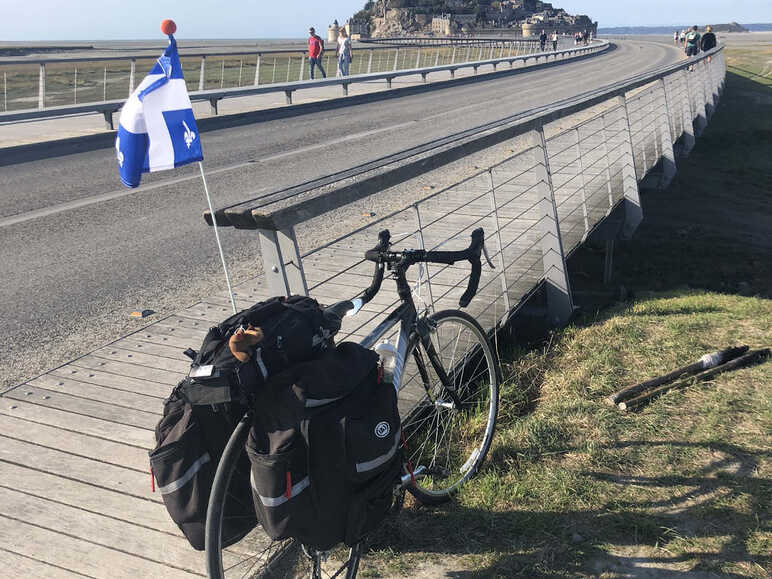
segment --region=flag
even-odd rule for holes
[[[203,159],[199,135],[183,76],[175,39],[169,34],[169,44],[148,75],[137,87],[122,108],[115,147],[121,180],[126,187],[138,187],[142,172],[166,170]]]

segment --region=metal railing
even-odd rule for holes
[[[418,147],[409,157],[390,158],[362,167],[354,185],[345,184],[357,171],[341,175],[336,188],[334,177],[289,192],[293,195],[304,192],[303,200],[295,202],[282,191],[217,211],[218,224],[258,230],[265,273],[259,282],[270,295],[297,293],[310,295],[325,303],[350,297],[367,285],[373,264],[363,261],[363,251],[375,243],[379,229],[390,228],[396,247],[453,248],[466,246],[471,230],[483,225],[495,269],[484,268],[479,293],[468,309],[486,329],[493,330],[512,315],[537,288],[545,288],[547,319],[556,326],[568,322],[574,308],[565,259],[591,235],[609,228],[608,239],[631,236],[642,219],[638,184],[646,181],[650,187],[665,188],[676,173],[676,154],[687,155],[712,113],[723,89],[725,73],[723,46],[690,61],[665,66],[618,83],[518,115],[443,141],[429,150]],[[418,176],[440,182],[445,165],[465,155],[503,144],[514,147],[520,141],[519,149],[476,172],[341,237],[301,255],[295,229],[312,218]],[[431,265],[416,271],[411,282],[429,308],[454,307],[467,282],[468,268]],[[344,335],[354,338],[362,336],[398,298],[385,292],[364,314],[345,322]]]
[[[347,95],[349,85],[384,80],[390,88],[392,80],[398,77],[420,75],[425,82],[429,74],[449,71],[451,79],[459,69],[473,68],[476,74],[481,66],[490,66],[495,70],[500,64],[522,62],[524,66],[530,60],[546,62],[604,50],[609,46],[602,41],[586,47],[576,47],[546,52],[532,52],[538,44],[508,40],[487,41],[442,47],[379,47],[356,50],[349,76],[308,80],[308,64],[305,53],[267,52],[261,53],[227,53],[233,59],[227,69],[230,87],[226,86],[226,60],[221,58],[219,72],[215,70],[215,88],[206,88],[212,84],[207,71],[207,60],[223,54],[194,54],[181,56],[188,85],[199,87],[189,95],[192,101],[209,101],[211,114],[217,114],[218,102],[223,99],[284,91],[288,105],[295,91],[334,85],[341,86],[343,95]],[[107,127],[113,129],[113,115],[124,104],[126,96],[108,99],[116,90],[125,95],[131,94],[137,80],[150,69],[155,60],[144,55],[133,57],[105,57],[101,60],[76,58],[11,61],[0,61],[0,67],[19,62],[38,66],[37,81],[37,107],[14,111],[7,111],[7,77],[3,71],[5,112],[0,113],[0,123],[94,113],[103,113]],[[50,69],[86,61],[91,63],[118,61],[122,67],[109,73],[107,66],[91,72],[90,89],[92,97],[95,89],[103,99],[82,103],[84,86],[79,88],[77,67],[66,73],[71,79],[71,103],[51,106],[46,87],[51,84]],[[324,62],[329,72],[337,63],[329,50]],[[234,57],[249,54],[256,59],[254,65],[245,66],[244,60]],[[138,58],[145,60],[143,67],[137,66]],[[190,62],[191,57],[199,59],[194,67]],[[34,96],[28,95],[25,102],[34,102]],[[118,84],[108,90],[110,82]]]

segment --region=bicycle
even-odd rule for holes
[[[405,490],[423,504],[437,504],[447,500],[478,471],[491,445],[498,407],[499,377],[495,358],[485,331],[473,317],[459,310],[447,310],[419,316],[405,272],[412,266],[421,263],[453,264],[469,260],[471,272],[466,290],[459,300],[460,307],[466,307],[477,292],[481,274],[481,253],[493,268],[485,247],[483,228],[472,231],[470,247],[461,251],[391,250],[389,230],[380,231],[378,245],[365,253],[365,259],[376,263],[372,283],[359,297],[329,306],[326,311],[339,317],[355,315],[379,292],[386,271],[395,280],[400,303],[360,344],[373,348],[382,337],[399,324],[393,380],[397,392],[404,437],[404,473],[395,488],[393,512],[400,510]],[[238,544],[241,548],[227,554],[227,565],[223,564],[222,531],[226,513],[234,511],[228,489],[235,471],[247,468],[245,445],[252,419],[249,410],[237,425],[219,462],[210,497],[206,526],[206,558],[209,577],[254,576],[273,567],[289,541],[264,543],[253,532]],[[348,558],[331,577],[338,577],[344,570],[348,579],[355,578],[363,549],[362,541],[350,550]],[[303,550],[312,562],[311,578],[320,578],[326,554],[303,546]]]

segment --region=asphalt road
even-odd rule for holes
[[[201,214],[206,205],[196,165],[143,177],[143,187],[128,191],[119,183],[113,149],[109,149],[0,167],[0,247],[3,278],[0,293],[3,314],[0,320],[0,391],[140,327],[144,323],[127,317],[131,310],[149,308],[164,316],[213,293],[225,291],[212,229],[204,225]],[[552,68],[383,101],[205,133],[203,143],[209,187],[218,207],[349,167],[436,138],[614,82],[682,57],[674,48],[643,41],[624,41],[608,54]],[[260,261],[254,232],[223,230],[223,242],[235,281],[253,276]],[[345,228],[338,216],[328,217],[329,237]]]

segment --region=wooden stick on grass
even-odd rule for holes
[[[650,389],[673,381],[684,376],[688,376],[696,374],[704,370],[715,367],[744,354],[748,351],[748,345],[739,347],[732,347],[710,354],[704,355],[698,362],[681,367],[669,373],[625,388],[612,395],[607,399],[610,404],[615,405],[625,400],[632,398],[645,391]]]
[[[669,390],[682,388],[691,384],[696,381],[703,381],[723,372],[739,368],[753,362],[760,361],[769,356],[770,350],[767,348],[752,351],[740,357],[708,370],[692,378],[685,379],[672,384],[664,385],[647,392],[640,396],[630,399],[625,402],[620,402],[617,406],[622,410],[627,411],[637,408],[658,396]]]

